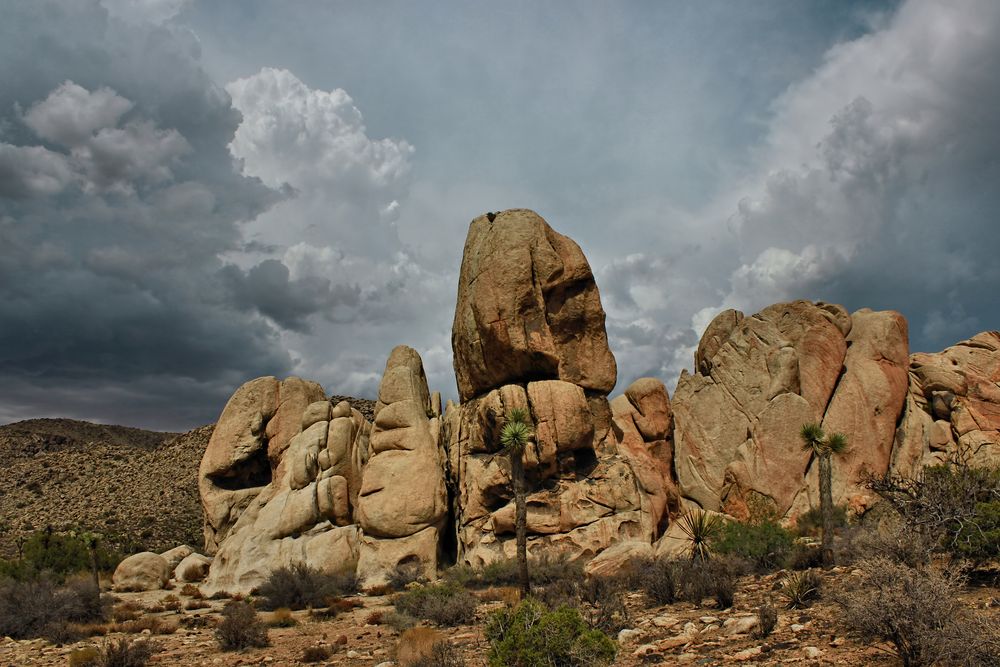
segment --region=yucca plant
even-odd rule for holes
[[[523,459],[523,451],[528,441],[533,437],[534,433],[527,410],[515,407],[508,412],[500,432],[500,444],[510,460],[512,483],[515,502],[515,519],[516,539],[520,586],[525,597],[530,593],[530,578],[528,573],[526,540],[527,528],[526,486]]]
[[[840,455],[847,451],[847,437],[840,433],[835,433],[827,437],[818,423],[803,424],[800,434],[803,441],[803,449],[812,452],[818,462],[820,505],[822,520],[821,555],[824,567],[831,567],[833,563],[833,538],[834,508],[832,496],[832,458],[834,454]]]
[[[719,515],[711,514],[707,511],[695,510],[683,515],[679,521],[679,527],[690,542],[690,550],[691,560],[707,561],[712,555],[711,542],[718,534],[722,527],[722,520]]]
[[[787,575],[782,582],[781,593],[786,600],[787,609],[793,609],[805,607],[812,601],[819,597],[822,582],[820,576],[812,569],[799,572],[794,572]]]

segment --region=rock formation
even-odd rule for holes
[[[508,458],[499,452],[499,430],[511,408],[527,409],[536,433],[523,454],[528,487],[527,520],[530,554],[557,553],[573,558],[590,558],[618,541],[638,539],[650,542],[661,528],[670,491],[668,430],[670,410],[663,383],[639,385],[614,416],[606,395],[616,382],[616,364],[608,346],[600,297],[590,267],[578,246],[529,210],[512,210],[478,218],[471,223],[461,269],[452,341],[461,405],[449,404],[445,417],[448,440],[449,478],[455,489],[455,530],[458,561],[477,566],[514,555],[514,512]],[[621,446],[624,429],[628,432],[628,445]]]
[[[576,242],[556,232],[539,216],[530,210],[516,209],[476,218],[470,226],[462,261],[452,339],[455,371],[461,401],[472,399],[503,385],[524,383],[541,379],[561,380],[604,395],[616,385],[616,363],[607,343],[605,316],[590,266]]]
[[[874,502],[860,481],[864,472],[913,474],[925,465],[960,459],[978,463],[1000,463],[1000,332],[986,332],[937,354],[909,354],[907,324],[899,312],[862,309],[850,314],[842,306],[804,301],[775,304],[750,317],[729,309],[712,320],[696,349],[694,372],[681,374],[672,402],[661,380],[642,377],[609,402],[617,371],[604,326],[605,316],[594,277],[580,248],[531,211],[511,210],[479,217],[471,222],[460,273],[452,341],[460,403],[449,402],[442,414],[440,394],[430,392],[418,352],[401,345],[389,354],[373,411],[364,415],[345,401],[328,399],[318,384],[298,379],[259,378],[242,385],[228,402],[201,461],[199,487],[205,514],[205,549],[214,559],[175,549],[169,560],[192,559],[192,579],[208,566],[205,590],[250,591],[277,567],[303,563],[322,570],[355,572],[365,587],[380,585],[399,567],[432,578],[442,565],[456,562],[479,566],[515,555],[515,533],[510,462],[499,446],[499,431],[512,408],[525,409],[535,432],[524,451],[529,553],[592,561],[591,572],[613,571],[628,556],[672,555],[686,547],[681,528],[673,519],[694,506],[740,519],[763,507],[788,520],[818,504],[815,460],[802,446],[799,430],[808,421],[847,435],[850,451],[834,460],[833,500],[861,513]],[[169,574],[170,562],[150,553],[151,582]]]
[[[812,467],[809,453],[803,450],[799,431],[806,422],[820,422],[826,431],[847,433],[852,449],[834,468],[834,502],[868,503],[856,479],[862,469],[884,473],[889,467],[895,425],[905,401],[908,345],[906,321],[897,313],[861,310],[849,316],[841,306],[798,301],[772,306],[749,318],[734,310],[721,313],[707,328],[695,356],[695,374],[681,374],[672,404],[675,418],[675,470],[681,495],[704,508],[745,516],[754,502],[764,502],[780,515],[809,508],[816,485],[805,478]]]
[[[896,432],[893,467],[902,474],[911,475],[922,466],[961,460],[977,465],[1000,465],[1000,331],[984,332],[935,354],[918,353],[911,356],[909,368],[909,387],[903,417]]]

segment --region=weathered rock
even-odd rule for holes
[[[213,559],[197,553],[191,553],[178,563],[174,571],[174,577],[178,582],[187,583],[201,582],[207,575]]]
[[[185,558],[194,552],[192,548],[186,545],[180,545],[160,554],[167,562],[171,570],[172,570]]]
[[[849,450],[838,457],[833,469],[833,501],[838,504],[848,503],[855,510],[863,509],[873,502],[871,496],[860,488],[861,474],[866,471],[878,474],[886,472],[889,467],[896,426],[905,402],[908,385],[907,369],[909,361],[908,326],[901,314],[891,311],[875,312],[864,308],[852,314],[852,329],[847,338],[850,345],[844,363],[846,370],[840,381],[822,420],[823,430],[828,433],[843,433],[848,436]]]
[[[247,382],[234,393],[223,410],[201,462],[199,473],[199,491],[205,513],[205,549],[212,554],[227,536],[242,512],[270,481],[285,449],[299,428],[304,409],[311,403],[326,399],[322,389],[318,384],[291,377],[281,383],[275,377],[264,377]]]
[[[602,577],[615,575],[623,572],[630,562],[651,559],[655,553],[651,544],[646,541],[625,541],[608,548],[589,561],[584,568],[584,572],[588,576]]]
[[[672,479],[673,457],[672,426],[672,414],[668,395],[662,382],[652,378],[644,378],[636,381],[626,390],[625,394],[614,399],[610,405],[615,426],[619,452],[627,460],[639,483],[643,501],[643,512],[649,514],[650,540],[655,540],[667,526],[671,512],[675,515],[679,508],[679,495]]]
[[[165,587],[169,579],[172,570],[167,560],[160,555],[150,552],[141,552],[126,558],[119,563],[112,577],[114,591],[137,591],[158,590]]]
[[[1000,346],[1000,332],[984,332],[935,354],[917,353],[910,356],[908,391],[904,416],[897,431],[891,470],[903,475],[912,475],[923,465],[940,464],[958,458],[980,465],[994,465],[1000,462]]]
[[[616,382],[616,364],[608,346],[604,312],[589,264],[577,244],[552,230],[540,216],[528,210],[516,209],[497,213],[494,220],[482,215],[471,223],[463,255],[452,338],[456,376],[461,400],[469,400],[500,386],[542,379],[563,380],[600,393],[608,393]]]
[[[400,568],[407,567],[424,578],[431,579],[436,578],[440,533],[437,527],[431,526],[405,537],[392,539],[381,539],[367,535],[363,536],[360,541],[360,553],[357,568],[358,580],[363,587],[368,589],[386,584],[390,575]]]
[[[803,422],[821,421],[838,381],[847,349],[844,331],[850,329],[850,319],[840,306],[798,301],[771,306],[749,318],[735,311],[724,311],[710,324],[695,356],[697,374],[682,373],[671,405],[674,417],[674,465],[681,494],[710,510],[725,509],[744,516],[752,499],[763,499],[781,514],[787,512],[801,487],[810,456],[802,450],[798,434]]]

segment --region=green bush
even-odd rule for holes
[[[562,557],[544,556],[529,560],[529,575],[532,586],[545,586],[561,581],[582,581],[584,577],[582,564],[570,561]],[[456,569],[452,576],[456,579],[465,578],[465,584],[481,587],[498,586],[515,586],[520,584],[517,560],[502,560],[491,563],[478,572],[465,569]]]
[[[785,529],[774,521],[766,520],[752,523],[728,522],[722,525],[712,543],[712,548],[717,554],[738,556],[752,563],[757,570],[766,571],[783,567],[793,551],[794,538],[791,532]]]
[[[274,610],[284,607],[297,610],[328,606],[332,598],[356,592],[357,586],[353,573],[341,574],[334,574],[322,572],[305,564],[300,563],[287,567],[279,568],[271,572],[268,578],[255,592],[260,598],[261,609]]]
[[[975,561],[986,560],[995,554],[995,543],[982,538],[983,534],[998,529],[997,509],[990,506],[1000,502],[1000,467],[975,467],[959,463],[924,468],[921,475],[915,478],[907,478],[888,473],[881,476],[867,476],[865,484],[897,511],[909,530],[920,534],[936,545],[938,550]]]
[[[32,534],[22,546],[20,559],[0,561],[0,578],[12,578],[23,580],[37,578],[41,572],[47,572],[61,580],[65,575],[92,570],[92,555],[85,539],[73,533],[60,533],[49,530],[41,530]],[[122,555],[99,543],[97,550],[98,568],[103,571],[113,570],[122,559]]]
[[[599,631],[589,628],[577,610],[565,606],[548,612],[540,602],[529,599],[522,602],[515,608],[504,608],[491,615],[486,626],[485,635],[490,645],[488,660],[491,667],[567,667],[579,665],[610,665],[616,654],[616,647],[613,641]]]
[[[478,599],[467,591],[452,584],[442,584],[418,586],[397,595],[393,602],[398,613],[427,620],[442,626],[453,626],[474,623]]]
[[[975,507],[975,519],[963,525],[957,532],[955,547],[956,552],[963,557],[976,561],[983,561],[1000,556],[1000,501],[978,502]]]

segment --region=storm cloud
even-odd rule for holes
[[[988,0],[839,3],[635,3],[588,7],[515,2],[503,7],[444,3],[419,8],[408,2],[272,4],[198,0],[17,0],[6,7],[0,35],[0,421],[56,415],[174,429],[212,421],[235,386],[255,376],[298,374],[321,381],[329,392],[373,396],[389,350],[405,343],[421,351],[432,387],[454,397],[449,335],[467,221],[485,211],[527,205],[579,242],[596,270],[622,387],[639,376],[656,375],[672,387],[709,320],[724,307],[753,312],[777,300],[804,298],[901,311],[910,320],[913,349],[934,350],[998,325],[1000,129],[992,118],[1000,95],[1000,9]]]

